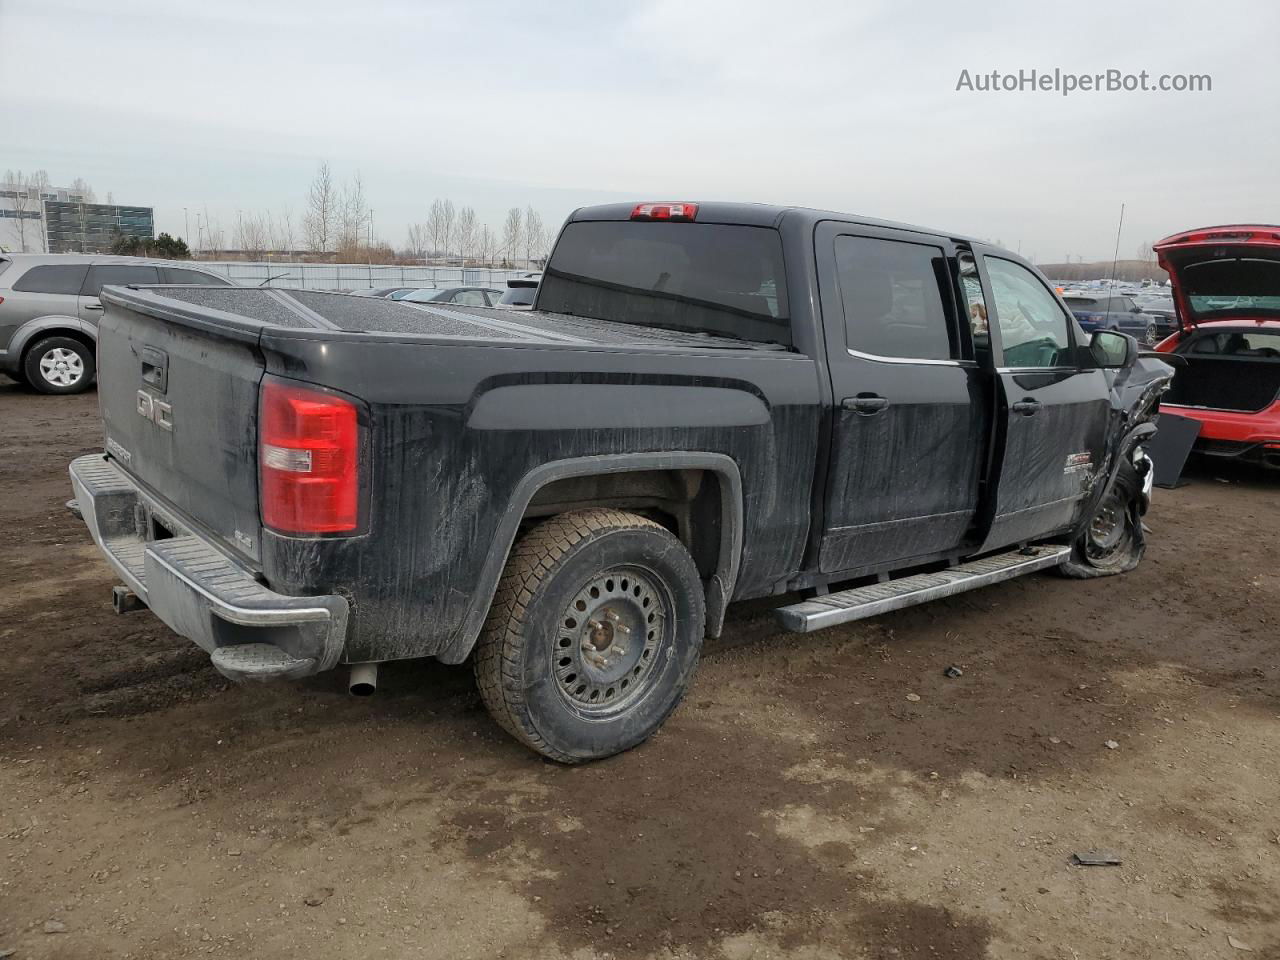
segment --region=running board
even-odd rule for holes
[[[1007,580],[1029,573],[1061,565],[1070,555],[1070,546],[1046,545],[982,558],[937,572],[920,574],[834,593],[775,609],[775,613],[783,626],[791,632],[805,633],[856,620],[863,619]]]

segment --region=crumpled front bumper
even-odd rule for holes
[[[126,584],[166,625],[210,653],[212,664],[224,675],[235,680],[295,678],[333,667],[340,659],[345,639],[349,608],[345,598],[335,595],[296,597],[275,593],[143,491],[107,457],[97,454],[78,458],[69,465],[76,507],[99,548]],[[153,516],[173,536],[152,540]]]

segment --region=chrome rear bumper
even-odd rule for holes
[[[69,465],[75,506],[99,548],[126,584],[167,626],[209,652],[214,666],[227,677],[237,680],[299,677],[330,668],[337,663],[343,650],[349,609],[345,598],[335,595],[299,597],[276,593],[258,581],[251,573],[186,526],[146,494],[107,457],[97,454],[78,458]],[[164,525],[173,535],[164,539],[146,539],[148,524],[140,521],[154,513],[164,518]]]

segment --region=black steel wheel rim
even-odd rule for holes
[[[657,663],[674,627],[674,599],[662,579],[646,568],[630,565],[614,567],[591,577],[571,599],[559,619],[551,652],[553,673],[559,693],[578,714],[590,718],[603,718],[623,711],[643,697],[657,672]]]

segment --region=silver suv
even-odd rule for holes
[[[98,296],[103,286],[135,284],[232,285],[226,278],[183,262],[91,255],[0,254],[0,371],[46,394],[71,394],[86,391],[94,382],[97,323],[103,308]]]

